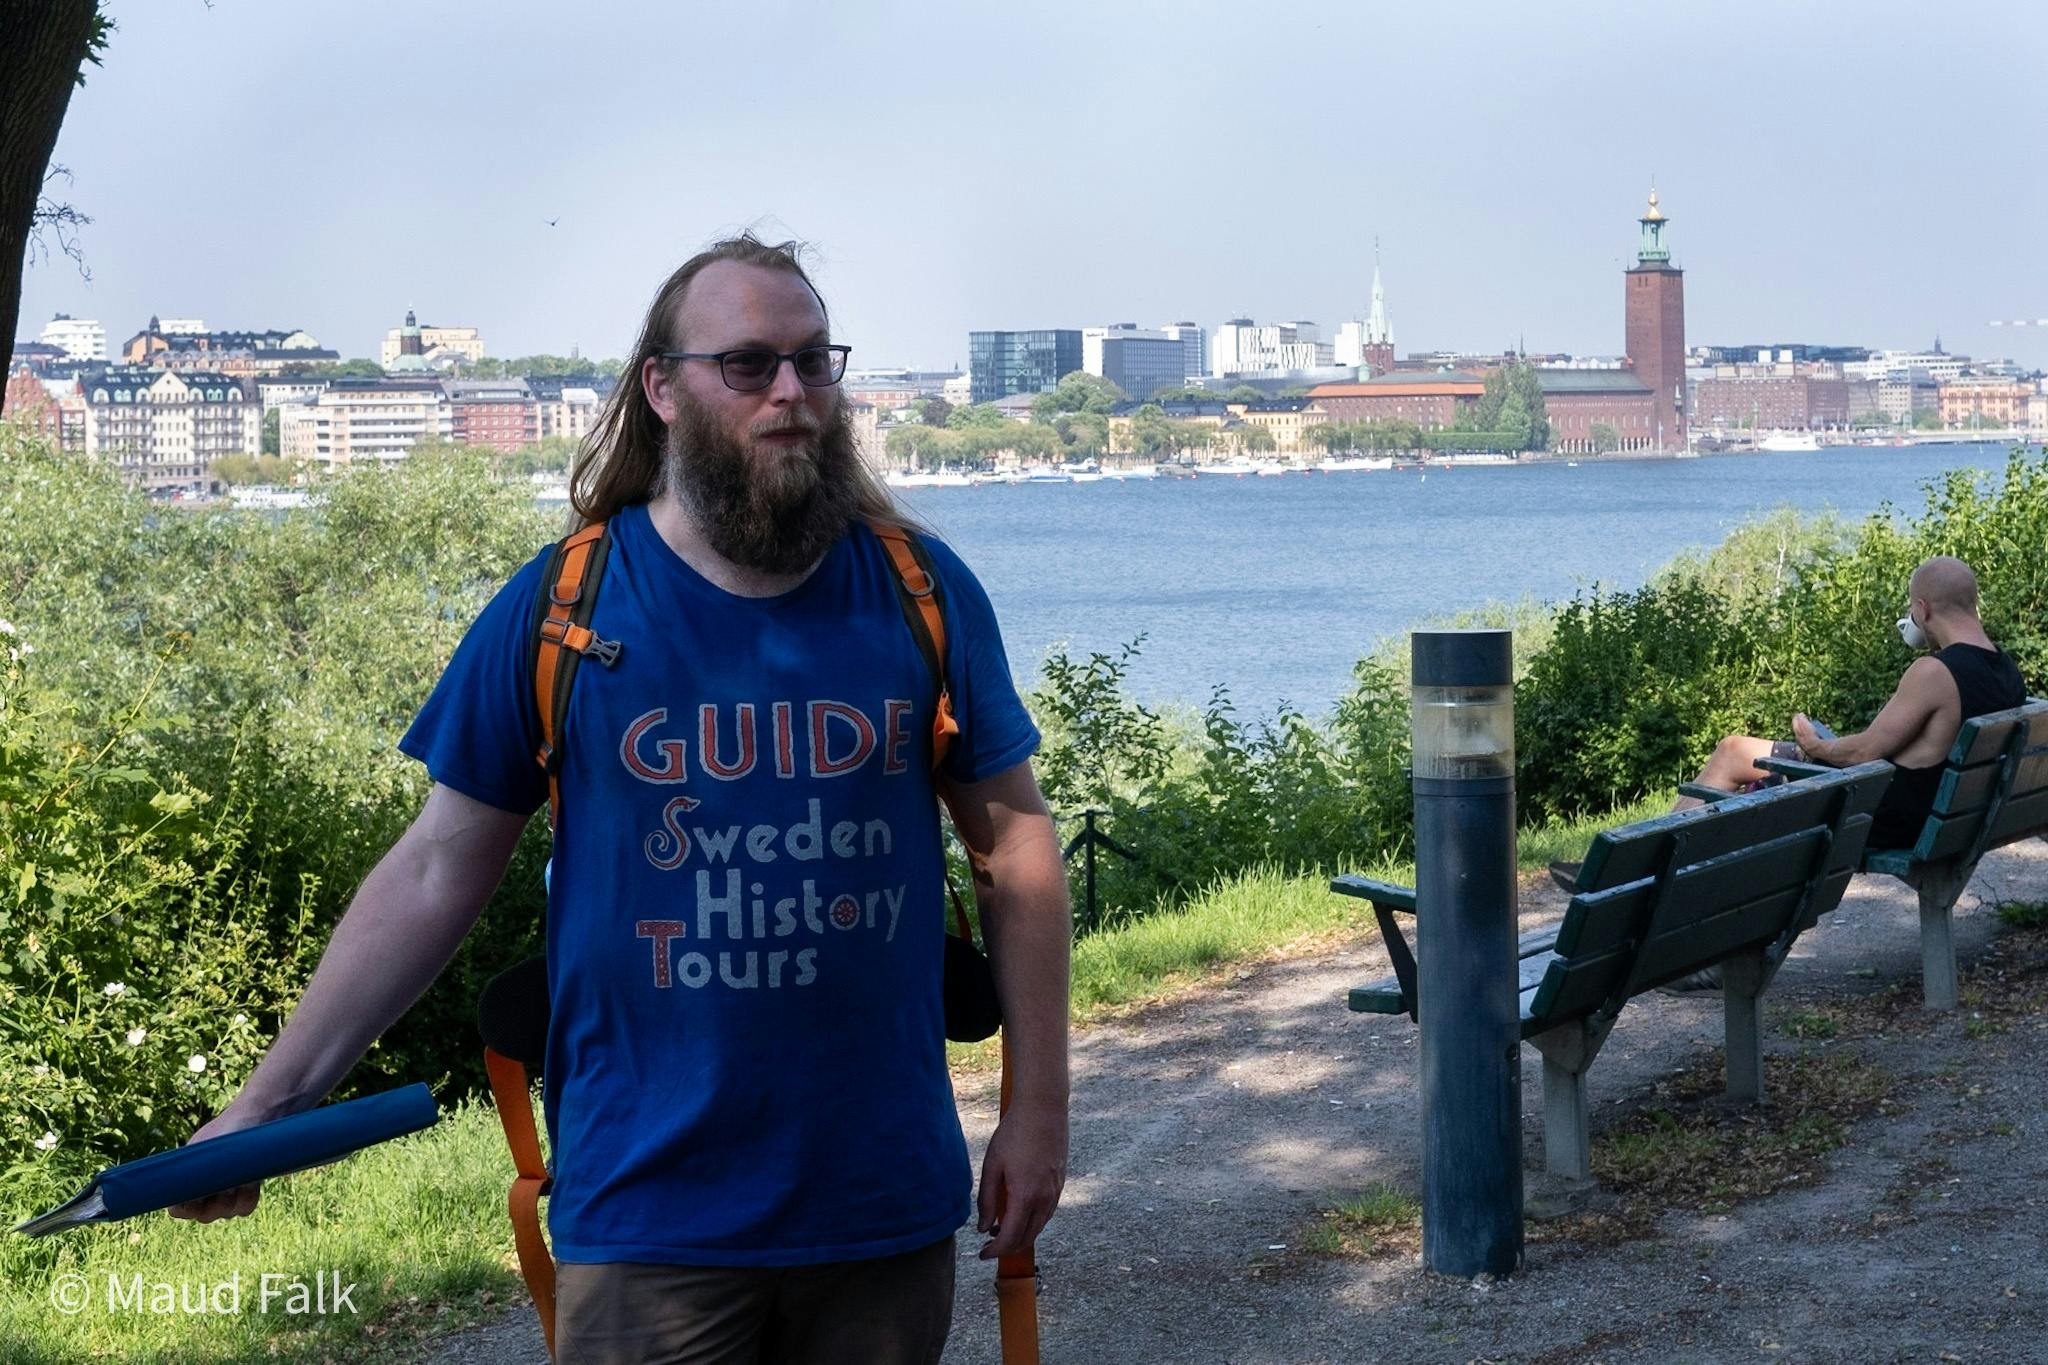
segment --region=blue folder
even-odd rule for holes
[[[396,1090],[307,1111],[203,1141],[160,1152],[102,1171],[81,1193],[54,1210],[16,1225],[15,1231],[38,1237],[79,1224],[114,1221],[229,1190],[248,1183],[332,1163],[358,1150],[433,1125],[440,1115],[427,1085],[415,1084]]]

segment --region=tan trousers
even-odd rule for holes
[[[697,1267],[647,1263],[559,1264],[557,1272],[556,1365],[936,1365],[951,1327],[956,1243],[950,1236],[926,1248],[885,1258],[794,1267]]]

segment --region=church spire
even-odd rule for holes
[[[1380,266],[1380,245],[1376,236],[1375,243],[1375,258],[1370,311],[1365,330],[1364,340],[1367,345],[1391,345],[1393,341],[1390,322],[1387,313]]]

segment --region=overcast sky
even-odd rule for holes
[[[1327,328],[1365,311],[1377,236],[1398,348],[1621,351],[1622,270],[1654,174],[1686,281],[1688,341],[1926,345],[2048,366],[2048,326],[1991,328],[1990,320],[2048,319],[2042,73],[2048,65],[2048,3],[1580,2],[1466,0],[1444,5],[962,2],[434,3],[107,0],[120,28],[72,102],[55,158],[72,170],[91,282],[60,257],[27,272],[21,330],[31,336],[55,310],[102,320],[116,344],[156,313],[237,329],[303,327],[346,355],[366,355],[411,305],[425,323],[481,327],[492,354],[625,352],[663,275],[714,235],[748,223],[814,243],[836,327],[860,366],[964,364],[969,329],[1310,317]]]

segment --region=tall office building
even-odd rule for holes
[[[1083,338],[1081,329],[1044,329],[1020,331],[974,331],[969,338],[970,400],[977,405],[1020,394],[1032,394],[1053,388],[1061,377],[1083,369]]]
[[[97,321],[76,319],[58,312],[42,329],[39,338],[42,343],[59,347],[71,360],[101,362],[107,361],[107,339],[104,326]]]
[[[1203,327],[1193,321],[1182,321],[1164,326],[1158,330],[1166,335],[1180,340],[1185,348],[1183,382],[1192,382],[1209,373],[1208,335]]]

